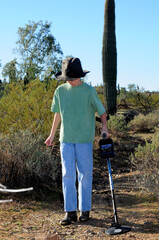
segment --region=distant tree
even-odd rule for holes
[[[135,84],[129,84],[128,86],[128,90],[131,92],[137,92],[137,88]]]
[[[55,38],[50,31],[51,23],[40,21],[39,22],[29,21],[30,22],[24,26],[26,27],[19,27],[18,32],[19,38],[17,42],[17,47],[14,51],[20,55],[22,60],[20,68],[21,72],[21,75],[26,82],[32,80],[36,79],[38,75],[43,80],[46,76],[49,68],[50,69],[49,74],[50,78],[54,73],[58,71],[60,67],[62,56],[63,54],[59,43],[57,43]]]
[[[114,115],[116,112],[116,105],[117,93],[116,89],[117,69],[117,55],[116,44],[115,23],[115,4],[114,0],[106,0],[105,3],[104,25],[103,40],[102,56],[103,70],[103,74],[104,92],[105,98],[104,96],[105,102],[105,106],[108,114]]]
[[[136,108],[137,110],[147,114],[148,113],[153,111],[154,110],[158,109],[159,103],[159,94],[158,92],[154,93],[149,91],[144,91],[146,90],[142,87],[140,88],[134,84],[129,84],[126,91],[126,88],[121,88],[120,91],[120,95],[118,95],[118,107],[130,108],[129,109],[129,110],[134,109]]]
[[[7,77],[9,79],[9,83],[16,82],[17,80],[17,67],[16,69],[17,60],[15,59],[6,64],[5,65],[2,70],[2,75],[3,77]]]

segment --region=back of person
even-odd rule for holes
[[[94,88],[86,83],[82,83],[80,86],[72,87],[69,83],[65,83],[56,89],[51,109],[52,112],[60,112],[61,119],[60,142],[75,143],[86,143],[94,141],[95,131],[95,112],[97,111],[99,116],[103,114],[105,110]]]

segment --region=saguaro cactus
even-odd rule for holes
[[[107,113],[108,114],[114,115],[116,112],[116,99],[117,95],[116,90],[117,68],[117,53],[116,44],[115,23],[115,1],[113,0],[106,0],[105,3],[104,22],[103,43],[102,54],[103,74],[104,94],[105,105]]]

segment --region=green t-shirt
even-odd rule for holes
[[[60,138],[60,142],[71,143],[88,143],[94,141],[95,131],[95,112],[97,111],[99,116],[103,114],[105,110],[103,106],[95,89],[91,86],[85,83],[75,87],[72,87],[69,83],[65,83],[58,87],[55,91],[51,108],[51,111],[56,113],[60,112],[61,116]]]

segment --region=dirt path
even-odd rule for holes
[[[50,202],[42,202],[23,200],[18,201],[17,196],[13,203],[5,204],[0,204],[0,240],[18,240],[22,239],[35,240],[63,240],[67,239],[72,240],[78,239],[79,240],[86,240],[84,239],[95,240],[114,239],[125,240],[129,239],[136,240],[159,240],[159,208],[157,200],[149,194],[143,195],[136,187],[134,177],[137,173],[122,173],[114,175],[114,184],[116,191],[116,203],[117,201],[119,219],[120,223],[132,227],[132,231],[126,234],[114,236],[109,236],[105,234],[105,230],[110,227],[110,225],[112,218],[112,210],[108,179],[107,174],[107,170],[98,173],[97,169],[96,169],[94,178],[92,204],[91,219],[86,223],[77,222],[69,226],[63,227],[58,223],[64,216],[62,204],[59,200]],[[97,185],[97,176],[99,181]]]

